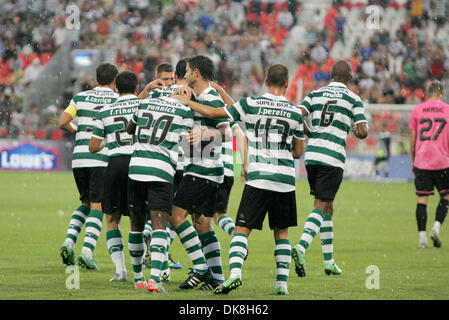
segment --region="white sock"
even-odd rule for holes
[[[435,221],[434,225],[432,229],[433,230],[434,230],[438,235],[440,231],[441,223],[439,221]]]
[[[421,231],[420,230],[419,235],[420,242],[427,242],[426,231]]]

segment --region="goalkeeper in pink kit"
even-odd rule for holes
[[[434,188],[436,187],[440,195],[440,201],[436,210],[435,222],[430,234],[430,237],[435,247],[441,247],[440,232],[440,228],[447,214],[449,205],[449,106],[441,101],[444,95],[444,91],[443,87],[439,81],[432,81],[428,89],[428,100],[414,108],[411,115],[409,123],[410,135],[410,151],[412,163],[412,170],[415,176],[415,184],[417,199],[416,216],[419,235],[419,247],[424,248],[428,247],[426,234],[427,212],[427,203],[430,195],[434,195]]]

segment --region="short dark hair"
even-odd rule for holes
[[[176,64],[176,68],[175,72],[177,77],[177,79],[182,79],[185,77],[187,61],[189,59],[185,58],[187,59],[182,59]]]
[[[437,96],[444,95],[444,90],[443,86],[440,81],[437,80],[433,80],[430,84],[427,91],[428,92],[428,96]]]
[[[192,71],[196,69],[198,69],[200,73],[202,78],[206,81],[210,81],[213,80],[215,70],[214,65],[211,59],[205,56],[203,56],[199,55],[189,59],[188,63]]]
[[[133,72],[129,71],[122,71],[117,75],[116,80],[116,86],[117,90],[120,94],[129,93],[135,93],[136,87],[138,83],[138,79],[137,75]]]
[[[163,63],[159,65],[156,70],[156,76],[159,77],[160,77],[163,72],[172,72],[174,71],[173,66],[167,63]]]
[[[281,64],[274,64],[269,67],[267,71],[267,80],[268,86],[273,87],[282,87],[285,85],[288,80],[289,76],[287,67]]]
[[[101,63],[96,69],[96,78],[99,85],[108,85],[112,83],[115,79],[118,73],[118,70],[115,65],[111,64],[112,63],[104,62],[106,63]]]

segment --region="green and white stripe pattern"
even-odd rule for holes
[[[102,108],[98,113],[94,130],[92,136],[102,140],[106,138],[107,142],[106,146],[110,157],[122,155],[131,155],[133,151],[133,136],[126,132],[126,128],[134,113],[136,112],[141,101],[134,95],[128,95],[124,96],[121,96],[110,106]]]
[[[66,238],[64,243],[69,245],[70,249],[74,250],[76,242],[83,227],[86,219],[89,213],[89,208],[85,207],[86,206],[81,205],[73,212],[71,218],[67,232]]]
[[[232,129],[234,126],[238,126],[238,122],[235,122],[231,123],[230,128],[225,129],[227,139],[226,141],[222,143],[222,159],[224,166],[224,174],[225,176],[234,177],[234,169],[233,164],[234,160],[233,155],[233,133]]]
[[[190,222],[186,221],[178,227],[176,231],[181,242],[187,253],[189,258],[192,262],[194,270],[195,270],[201,273],[206,272],[208,268],[205,257],[202,250],[200,241],[198,235],[196,231]]]
[[[225,109],[231,121],[244,121],[248,143],[249,161],[247,179],[247,184],[256,188],[280,192],[289,192],[295,190],[295,166],[292,154],[292,142],[293,138],[304,140],[303,119],[300,109],[289,103],[285,97],[267,93],[260,97],[251,97],[245,98]]]
[[[220,132],[217,128],[224,124],[229,124],[228,119],[210,119],[205,117],[198,112],[194,112],[194,127],[213,131],[217,137],[221,139],[215,139],[204,149],[196,148],[194,147],[193,155],[191,155],[184,170],[184,175],[189,175],[196,176],[213,181],[217,183],[222,183],[224,178],[224,168],[222,158],[222,141]],[[197,102],[215,108],[221,108],[225,106],[225,104],[216,90],[209,86],[201,94],[196,97]],[[203,152],[203,150],[207,150],[207,152]]]
[[[150,91],[147,98],[151,99],[155,98],[159,98],[161,97],[170,95],[174,93],[179,87],[179,85],[175,84],[169,87],[164,87],[160,89],[158,88],[156,88]]]
[[[217,223],[219,227],[229,234],[231,236],[232,236],[235,229],[235,224],[232,218],[229,217],[225,215],[224,215],[217,219]]]
[[[173,94],[179,87],[179,85],[175,84],[169,87],[165,87],[161,89],[156,88],[149,92],[148,98],[158,98],[163,96],[167,96]],[[183,170],[185,163],[184,154],[181,146],[179,146],[179,150],[178,159],[176,170]]]
[[[103,149],[97,153],[90,153],[88,147],[95,124],[95,120],[98,112],[101,108],[106,107],[114,103],[118,96],[113,90],[108,88],[97,87],[93,89],[79,93],[71,100],[70,105],[75,106],[77,110],[78,124],[75,139],[75,145],[73,153],[72,168],[93,167],[106,167],[109,159],[107,149]]]
[[[142,271],[143,265],[144,245],[143,232],[138,232],[130,231],[128,241],[128,247],[131,258],[131,262],[133,267],[135,283],[139,281],[145,281],[145,279]]]
[[[276,265],[276,283],[275,288],[282,287],[287,288],[287,284],[289,276],[290,267],[291,261],[291,245],[289,239],[280,239],[275,241],[275,249],[274,254]]]
[[[93,255],[93,251],[95,250],[97,242],[101,232],[102,228],[103,212],[96,210],[91,210],[86,220],[86,229],[83,246],[81,253],[83,253],[88,259],[92,259]]]
[[[124,252],[123,253],[124,246],[124,242],[120,230],[111,230],[106,233],[107,247],[110,255],[113,262],[116,267],[116,273],[120,274],[124,271],[126,271],[125,265]]]
[[[314,238],[319,231],[323,221],[324,215],[321,210],[315,208],[312,212],[308,217],[304,226],[304,230],[301,236],[299,243],[299,250],[303,255],[312,242]]]
[[[151,277],[156,283],[160,283],[160,278],[162,274],[164,260],[166,262],[167,243],[167,234],[166,230],[156,229],[158,230],[153,230],[153,234],[151,240],[150,246],[151,258]]]
[[[246,256],[248,249],[248,237],[242,233],[238,233],[233,235],[230,246],[229,251],[229,258],[230,278],[237,276],[242,277],[242,270],[244,259]]]
[[[193,126],[193,117],[191,109],[175,100],[168,97],[163,97],[155,99],[147,99],[142,101],[138,111],[134,115],[131,121],[137,124],[134,148],[129,167],[129,177],[134,180],[141,181],[155,181],[173,183],[178,158],[179,142],[182,135],[187,135],[189,131]]]
[[[299,106],[306,110],[311,117],[311,131],[307,146],[305,153],[305,163],[311,165],[324,165],[338,167],[345,169],[346,152],[345,150],[347,137],[353,123],[368,122],[364,113],[364,107],[360,97],[348,89],[344,84],[337,82],[332,82],[327,86],[323,87],[308,94]]]
[[[333,254],[333,224],[332,219],[333,215],[324,215],[323,223],[322,224],[320,228],[320,238],[322,251],[324,260],[324,264],[329,263],[329,264],[333,264],[334,263]]]
[[[221,247],[215,232],[213,230],[200,235],[199,234],[200,243],[201,241],[202,250],[206,259],[207,264],[210,268],[212,272],[212,275],[215,281],[220,282],[224,282],[225,278],[224,279],[221,257]]]

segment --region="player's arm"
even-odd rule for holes
[[[304,151],[304,140],[293,137],[292,142],[292,154],[294,159],[300,159]]]
[[[131,135],[133,135],[134,134],[136,130],[136,126],[138,126],[133,121],[129,121],[129,122],[126,128],[126,132]]]
[[[232,105],[234,104],[234,100],[232,98],[221,86],[216,83],[212,81],[210,83],[211,87],[217,91],[222,99],[226,105]]]
[[[411,130],[410,133],[410,139],[409,137],[410,145],[410,151],[411,161],[412,171],[414,174],[414,165],[413,167],[415,156],[415,155],[416,135],[416,130]]]
[[[159,89],[163,88],[164,84],[160,79],[156,79],[146,85],[142,91],[138,96],[138,98],[142,100],[148,97],[150,91],[154,89],[159,88]]]
[[[97,137],[92,136],[90,141],[89,144],[89,152],[94,153],[96,153],[100,151],[105,145],[105,143],[103,143],[104,139],[101,139]]]
[[[308,116],[309,112],[304,106],[300,106],[300,109],[304,120],[303,123],[303,128],[304,134],[308,137],[310,137],[310,132],[311,132],[307,122],[305,119]]]
[[[246,138],[243,132],[239,126],[235,124],[232,128],[234,136],[236,137],[237,144],[237,148],[243,161],[242,169],[241,174],[241,178],[243,182],[246,182],[246,178],[248,166],[248,143]]]
[[[175,95],[171,97],[188,106],[194,111],[198,112],[204,116],[211,119],[227,118],[229,117],[225,110],[225,107],[221,108],[216,108],[204,105],[192,100],[191,101],[189,97],[182,95]]]
[[[352,129],[353,132],[356,137],[360,139],[364,139],[367,137],[368,133],[368,127],[367,122],[358,122],[360,123],[356,123],[356,124]]]
[[[59,127],[63,130],[72,134],[76,134],[77,127],[70,122],[76,117],[77,111],[76,107],[72,104],[70,104],[64,111],[59,120]]]

